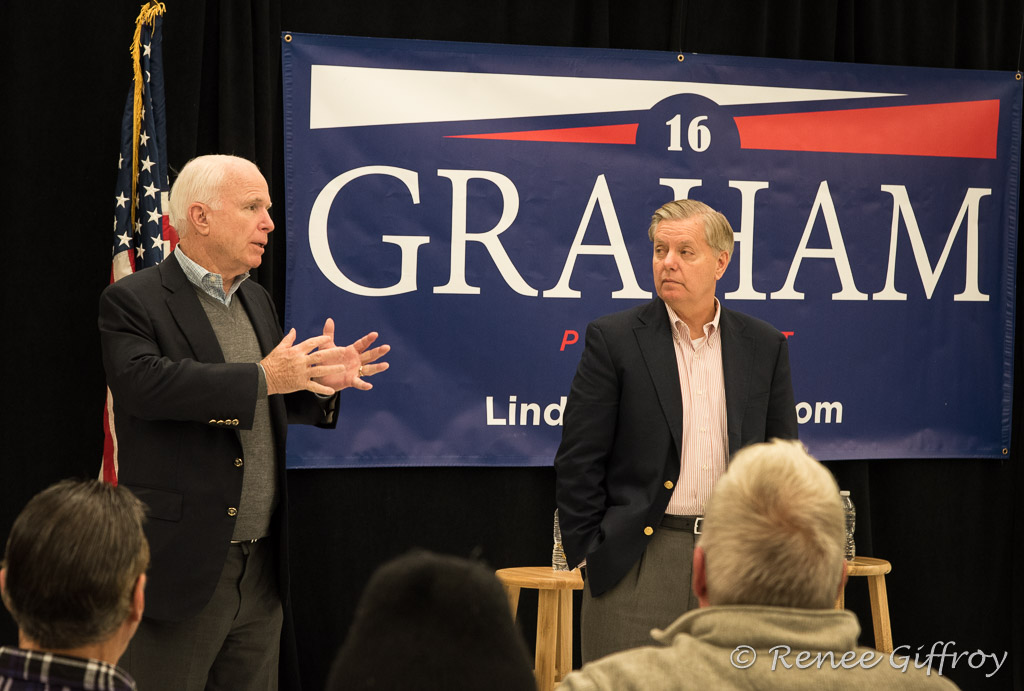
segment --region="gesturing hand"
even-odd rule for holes
[[[282,394],[302,390],[306,390],[326,395],[333,394],[335,390],[317,380],[342,376],[346,369],[344,364],[336,362],[328,362],[330,350],[317,350],[323,347],[333,345],[330,338],[324,335],[308,339],[298,344],[294,344],[297,332],[292,328],[275,348],[261,361],[266,377],[268,394]]]
[[[316,381],[335,391],[350,387],[354,387],[361,390],[369,390],[373,385],[363,379],[388,369],[387,362],[375,362],[390,351],[390,345],[383,345],[367,350],[378,337],[377,332],[371,332],[348,346],[334,346],[334,319],[328,318],[324,325],[323,335],[317,338],[326,339],[326,344],[320,346],[319,352],[323,357],[323,369],[317,372]],[[327,371],[326,366],[342,365],[343,369],[339,371]]]

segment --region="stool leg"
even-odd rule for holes
[[[503,585],[505,592],[511,611],[513,620],[516,618],[519,598],[521,588],[519,586]]]
[[[539,691],[550,691],[554,690],[555,674],[556,640],[558,624],[558,590],[539,590],[535,662],[535,675]]]
[[[560,681],[572,670],[573,610],[573,590],[558,590],[559,608],[558,612],[557,651],[555,665],[555,682]]]
[[[893,653],[893,646],[885,580],[884,575],[868,576],[869,591],[876,651],[886,653]]]

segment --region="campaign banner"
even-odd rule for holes
[[[820,459],[1001,458],[1009,454],[1022,82],[1017,73],[894,67],[654,52],[386,40],[285,33],[282,41],[287,229],[286,324],[305,338],[319,333],[327,316],[335,318],[341,345],[375,329],[392,348],[389,371],[372,378],[372,392],[342,391],[338,429],[292,428],[288,441],[288,467],[551,464],[560,439],[562,414],[589,320],[647,302],[655,296],[647,227],[654,209],[673,199],[696,198],[725,213],[735,230],[736,248],[716,293],[725,306],[767,320],[788,337],[800,438]]]

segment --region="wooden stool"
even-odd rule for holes
[[[538,609],[535,660],[535,676],[539,691],[551,691],[572,669],[572,648],[573,614],[572,591],[583,589],[583,581],[578,569],[570,571],[555,571],[549,566],[536,567],[517,567],[501,569],[495,573],[503,584],[514,619],[517,611],[520,591],[522,587],[538,589]]]
[[[891,564],[887,560],[869,557],[858,556],[848,562],[847,576],[867,576],[869,591],[875,644],[875,648],[880,652],[889,653],[893,652],[893,646],[885,580],[885,575],[891,571]],[[835,608],[844,610],[845,604],[844,592],[840,591]]]

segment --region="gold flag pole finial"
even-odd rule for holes
[[[134,201],[136,197],[138,174],[138,146],[142,115],[142,91],[143,87],[141,63],[141,33],[143,25],[147,24],[154,25],[156,17],[163,15],[166,10],[165,4],[161,2],[151,1],[141,7],[140,12],[136,20],[135,30],[130,50],[132,58],[134,75],[133,121],[132,164],[132,183],[131,228],[135,229],[136,211]]]

